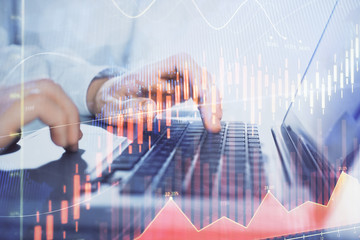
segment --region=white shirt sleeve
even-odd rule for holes
[[[0,86],[7,86],[21,83],[21,66],[23,63],[24,69],[24,82],[29,81],[47,78],[52,80],[61,86],[77,107],[79,111],[80,115],[90,115],[86,101],[87,90],[91,82],[97,74],[104,70],[110,68],[107,66],[98,66],[92,65],[81,59],[69,54],[50,52],[41,52],[37,47],[26,46],[25,58],[22,61],[21,57],[20,46],[14,45],[10,45],[0,49]]]

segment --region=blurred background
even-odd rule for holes
[[[26,1],[22,10],[20,1],[11,1],[1,0],[1,24],[6,30],[0,32],[1,46],[23,43],[25,57],[40,53],[46,54],[29,59],[28,66],[40,73],[47,70],[48,65],[40,60],[47,54],[54,53],[64,54],[50,57],[62,59],[59,64],[66,69],[68,62],[84,60],[92,65],[118,66],[131,70],[148,63],[156,61],[177,53],[185,52],[191,55],[202,67],[211,73],[222,94],[225,120],[240,120],[259,124],[280,122],[293,96],[336,1],[322,0],[287,1],[254,0],[215,1],[211,0],[176,0],[172,1],[156,0],[108,0],[48,1],[32,0]],[[1,76],[6,75],[10,69],[18,63],[19,59],[7,60],[3,62]],[[360,4],[354,0],[354,7]],[[20,17],[23,10],[24,18]]]

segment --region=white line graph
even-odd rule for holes
[[[234,13],[228,20],[229,21],[225,22],[226,23],[220,26],[215,26],[209,22],[202,12],[201,10],[196,3],[195,0],[191,0],[193,4],[199,13],[200,15],[207,24],[207,25],[213,29],[218,31],[219,30],[223,29],[223,28],[227,27],[227,26],[237,14],[238,12],[249,0],[245,0],[245,1],[241,3]]]
[[[157,0],[154,0],[142,11],[138,14],[136,15],[132,15],[134,16],[127,14],[123,9],[122,10],[116,2],[115,0],[111,0],[114,5],[124,16],[129,18],[132,19],[138,18],[144,15],[152,6],[156,1]]]
[[[192,3],[195,8],[201,17],[209,27],[217,31],[221,30],[227,27],[234,18],[238,13],[242,7],[250,1],[246,0],[241,3],[237,8],[230,18],[222,25],[218,26],[216,26],[209,21],[205,16],[198,5],[195,0],[191,0]],[[116,0],[111,0],[113,4],[120,12],[120,13],[126,17],[133,19],[138,18],[144,15],[148,11],[150,10],[157,0],[152,0],[150,4],[143,10],[138,14],[136,15],[130,15],[125,12],[116,2]],[[255,2],[259,7],[262,11],[274,30],[278,36],[284,40],[288,39],[287,38],[287,37],[280,33],[276,26],[271,19],[269,15],[264,7],[258,0],[254,0]],[[180,0],[181,3],[184,0]]]
[[[280,37],[285,40],[288,38],[286,37],[280,33],[278,29],[277,29],[275,25],[272,21],[267,12],[261,3],[257,0],[255,0],[255,1],[263,11],[263,12],[272,26],[274,30],[278,35]]]

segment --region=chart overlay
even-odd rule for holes
[[[360,196],[360,185],[358,180],[343,172],[340,177],[327,205],[320,204],[309,201],[289,211],[275,198],[273,194],[269,191],[265,197],[247,226],[242,225],[226,217],[222,217],[211,224],[201,229],[197,229],[183,212],[171,197],[164,207],[150,224],[139,238],[139,240],[152,239],[236,239],[249,239],[270,238],[278,236],[284,236],[292,234],[355,224],[360,222],[360,207],[358,203]]]

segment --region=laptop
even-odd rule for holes
[[[327,239],[338,238],[341,231],[341,239],[354,238],[360,222],[344,222],[336,227],[337,231],[333,232],[334,225],[322,224],[306,225],[319,215],[309,210],[304,218],[309,221],[291,223],[291,230],[280,224],[276,205],[289,212],[308,202],[328,206],[339,178],[344,178],[343,172],[355,179],[360,179],[359,148],[360,87],[359,54],[359,8],[350,15],[346,12],[353,7],[351,1],[336,1],[319,41],[304,73],[296,94],[284,117],[281,126],[270,129],[237,121],[221,123],[221,132],[214,134],[205,130],[200,119],[193,117],[194,113],[181,112],[180,117],[175,109],[171,122],[162,117],[157,117],[152,124],[141,126],[127,124],[126,128],[117,128],[107,124],[101,119],[90,120],[81,126],[84,133],[78,153],[67,153],[51,144],[48,128],[40,130],[27,136],[1,156],[0,217],[1,238],[52,239],[144,239],[156,229],[156,235],[150,235],[158,239],[186,238],[188,224],[195,234],[201,234],[209,230],[207,238],[222,239],[229,234],[235,239],[272,238],[291,239],[327,236]],[[260,212],[272,198],[273,202],[267,215],[261,219],[280,225],[279,230],[264,223],[254,227]],[[159,228],[155,221],[165,217]],[[164,227],[173,222],[172,229]],[[164,211],[172,206],[176,210]],[[160,215],[167,211],[170,215]]]

